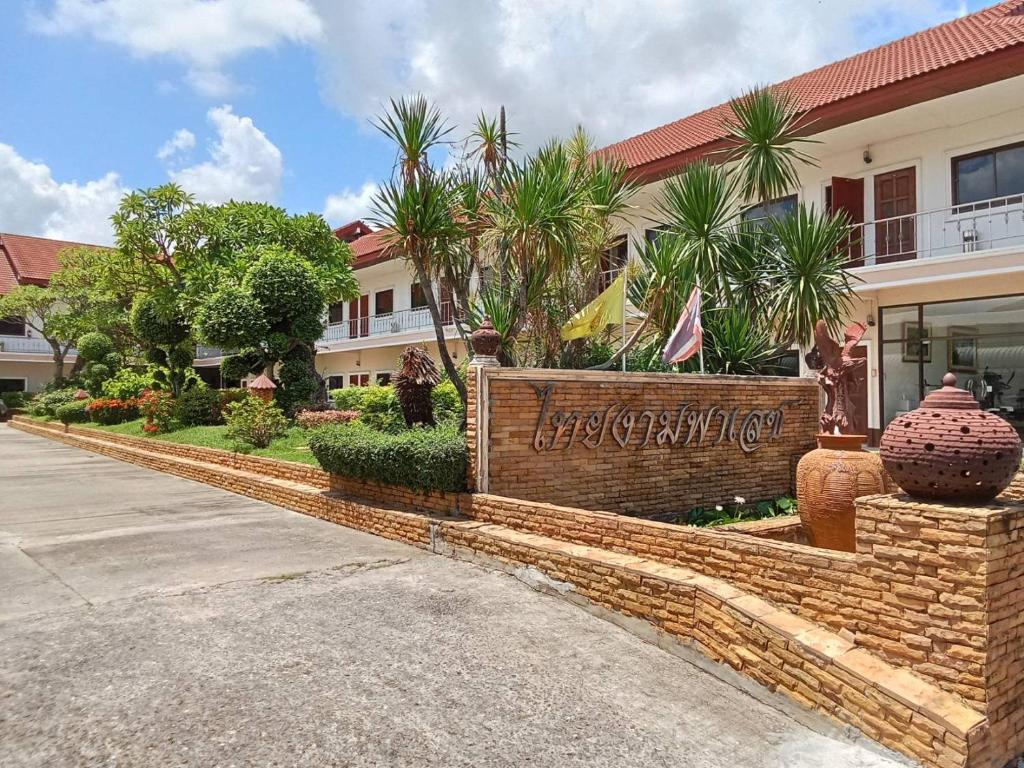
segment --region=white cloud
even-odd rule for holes
[[[169,177],[203,202],[220,203],[232,199],[272,202],[280,195],[283,172],[282,153],[253,122],[252,118],[235,115],[229,105],[209,109],[207,116],[217,132],[217,139],[209,148],[210,159],[204,162],[175,170],[168,170]],[[162,148],[158,154],[186,133],[194,145],[194,136],[183,128]]]
[[[0,143],[0,217],[0,231],[100,244],[112,244],[113,234],[109,219],[126,190],[122,185],[118,174],[110,172],[100,178],[82,183],[76,181],[58,182],[47,165],[25,159],[11,146]]]
[[[322,31],[319,17],[306,0],[133,0],[56,0],[50,10],[33,14],[31,19],[38,30],[53,35],[79,34],[123,47],[137,57],[170,56],[183,62],[187,69],[186,80],[205,95],[222,96],[234,88],[231,79],[222,69],[228,62],[250,51],[272,48],[284,42],[309,43],[319,39]]]
[[[580,122],[603,144],[651,128],[728,99],[754,84],[777,81],[863,49],[863,39],[884,39],[954,17],[960,8],[955,0],[866,0],[860,3],[822,3],[818,0],[783,0],[756,4],[745,0],[633,0],[566,0],[556,3],[525,3],[513,0],[467,3],[462,0],[356,0],[342,4],[329,0],[315,0],[325,30],[320,47],[325,98],[346,112],[361,119],[378,113],[388,98],[421,91],[434,99],[464,134],[481,108],[493,114],[502,103],[507,107],[510,130],[519,131],[521,144],[531,147],[555,134],[565,136]]]
[[[346,188],[339,194],[329,195],[325,201],[323,214],[324,218],[334,226],[341,226],[357,219],[366,219],[372,211],[372,200],[378,189],[378,185],[372,182],[367,182],[357,191]]]
[[[186,152],[194,148],[196,142],[194,134],[189,130],[182,128],[177,131],[173,136],[160,147],[157,153],[157,158],[163,161],[167,161],[181,153]]]

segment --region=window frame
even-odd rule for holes
[[[26,317],[12,317],[10,318],[0,318],[0,323],[8,322],[14,324],[19,321],[20,323],[22,331],[20,334],[3,332],[1,325],[0,328],[0,336],[15,338],[29,338],[29,328]]]
[[[1010,150],[1024,148],[1024,141],[1019,141],[974,151],[960,155],[950,157],[951,191],[951,205],[956,208],[966,208],[984,203],[985,201],[1024,196],[1024,190],[1018,193],[1012,193],[1000,197],[996,195],[973,202],[960,202],[958,164],[960,162],[988,155],[992,155],[994,193],[998,188],[998,171],[995,157],[997,153]]]

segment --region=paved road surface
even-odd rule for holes
[[[0,766],[204,766],[558,766],[782,766],[881,767],[899,764],[868,746],[822,736],[710,675],[565,602],[534,592],[511,577],[362,534],[192,482],[121,463],[0,426]]]

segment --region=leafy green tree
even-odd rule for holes
[[[194,355],[190,326],[178,302],[178,294],[171,289],[166,288],[160,291],[139,296],[132,305],[130,321],[133,332],[147,350],[147,360],[158,367],[154,375],[155,381],[176,397],[181,393],[190,377]]]
[[[66,357],[80,335],[86,327],[76,309],[77,303],[68,304],[61,292],[53,288],[30,285],[20,285],[4,296],[0,296],[0,317],[22,318],[27,326],[47,342],[50,347],[54,366],[54,383],[59,388],[65,381],[64,369]]]
[[[323,382],[315,370],[313,345],[322,333],[322,318],[327,306],[327,289],[313,265],[296,254],[279,246],[265,246],[250,264],[239,284],[225,286],[201,305],[197,313],[197,325],[200,337],[210,344],[240,349],[242,354],[225,361],[224,372],[235,374],[252,371],[258,366],[271,377],[277,376],[281,386],[276,393],[277,399],[286,410],[293,410],[299,405],[322,399]]]

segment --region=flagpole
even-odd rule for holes
[[[704,360],[703,347],[703,338],[701,338],[701,344],[699,350],[699,358],[700,370],[701,376],[705,374]],[[702,302],[703,295],[701,287],[699,276],[696,282],[699,291],[700,301]]]
[[[623,288],[622,311],[621,338],[622,349],[624,349],[627,342],[626,327],[626,303],[628,295],[627,287],[628,277],[628,257],[626,263],[623,269]],[[626,354],[623,352],[621,362],[622,368],[622,372],[626,372],[627,368],[626,361]]]

